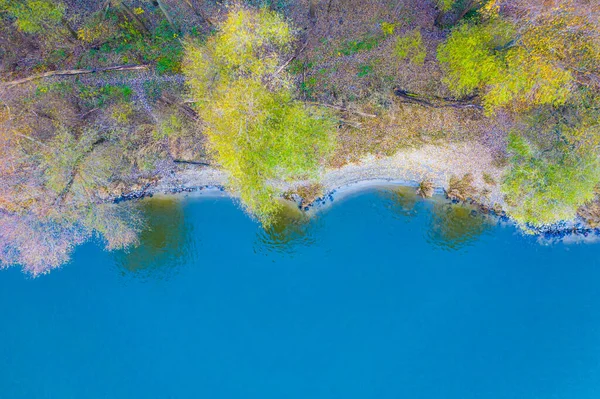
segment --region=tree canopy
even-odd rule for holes
[[[464,21],[453,29],[448,38],[438,49],[438,58],[445,72],[445,83],[456,96],[479,94],[487,113],[491,115],[504,108],[521,127],[510,134],[508,147],[510,163],[502,188],[506,196],[507,210],[519,223],[545,224],[575,217],[578,207],[593,198],[594,188],[600,179],[598,168],[599,145],[598,100],[600,53],[600,26],[586,7],[577,8],[571,1],[539,8],[529,2],[513,5],[497,0],[488,2],[476,18]]]
[[[600,57],[600,32],[597,22],[571,8],[567,4],[551,9],[534,19],[515,21],[496,13],[481,17],[480,21],[463,23],[453,30],[448,40],[439,47],[438,57],[446,72],[446,83],[455,94],[461,96],[479,90],[488,111],[492,112],[502,107],[514,110],[523,110],[542,105],[560,105],[566,103],[578,85],[588,84],[584,76],[597,74]]]
[[[280,15],[266,9],[254,10],[241,8],[231,11],[216,33],[203,44],[189,42],[186,47],[186,57],[184,69],[191,92],[205,125],[205,132],[217,161],[230,175],[230,185],[238,193],[247,209],[266,225],[270,224],[279,207],[277,191],[270,183],[274,179],[306,178],[315,177],[321,161],[331,152],[334,142],[334,122],[327,112],[304,104],[294,99],[294,95],[289,77],[282,69],[282,54],[288,52],[293,40],[292,28]]]
[[[65,11],[65,5],[59,1],[41,0],[19,0],[9,1],[4,0],[0,2],[0,9],[4,9],[15,18],[17,27],[22,31],[28,33],[39,33],[52,28],[58,25],[62,22]]]
[[[519,135],[511,134],[509,138],[509,148],[512,158],[512,167],[506,177],[503,186],[503,191],[506,195],[508,210],[513,218],[520,223],[538,225],[549,224],[563,220],[572,220],[576,215],[577,208],[594,197],[594,189],[600,178],[600,161],[595,153],[579,154],[571,151],[563,145],[555,143],[550,153],[541,151]]]

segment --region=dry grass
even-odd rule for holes
[[[284,196],[286,198],[292,198],[293,195],[300,197],[302,206],[307,206],[313,203],[314,201],[323,196],[324,192],[324,188],[322,184],[318,183],[312,183],[297,187],[290,191],[285,193]]]
[[[435,50],[443,35],[434,27],[435,10],[434,3],[415,0],[332,0],[319,2],[316,11],[316,18],[311,21],[308,15],[311,0],[293,1],[288,13],[294,24],[307,29],[308,46],[298,59],[298,80],[307,97],[333,103],[344,104],[352,103],[385,105],[387,101],[386,95],[394,85],[400,85],[409,90],[418,91],[432,91],[438,94],[445,94],[443,85],[438,84],[441,73],[435,58]],[[396,38],[418,27],[421,31],[428,51],[424,65],[413,65],[409,61],[399,59],[394,52]],[[381,26],[383,22],[394,25],[393,33],[384,33]]]
[[[361,126],[344,124],[338,134],[338,146],[329,166],[337,167],[357,161],[367,154],[372,154],[378,156],[389,156],[401,149],[418,147],[424,144],[432,144],[478,140],[490,127],[492,122],[478,111],[469,109],[441,108],[431,108],[413,104],[404,104],[394,100],[393,104],[376,118],[365,118],[354,121]]]
[[[600,196],[597,196],[595,200],[589,202],[583,206],[579,208],[577,212],[580,217],[588,223],[589,227],[596,228],[600,227]]]
[[[424,198],[429,198],[433,196],[434,190],[434,185],[432,181],[427,179],[422,181],[419,185],[416,194]]]
[[[469,199],[474,199],[478,193],[476,189],[473,184],[474,182],[474,178],[472,174],[468,173],[461,178],[454,176],[450,177],[449,186],[447,192],[448,198],[456,200],[465,201]]]

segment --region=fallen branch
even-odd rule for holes
[[[178,108],[183,114],[187,116],[191,119],[197,121],[200,119],[196,111],[189,106],[185,105],[185,101],[182,103],[180,103],[176,100],[170,97],[163,94],[162,96],[158,98],[158,101],[163,103],[168,106],[174,106]]]
[[[484,110],[483,106],[474,103],[466,102],[475,98],[474,96],[466,100],[459,100],[447,98],[435,97],[427,97],[398,88],[394,88],[394,94],[404,102],[435,108],[442,108],[449,107],[462,109],[467,108],[473,108],[479,110]]]
[[[308,36],[303,45],[298,51],[294,53],[294,55],[287,60],[281,67],[277,69],[273,75],[273,77],[277,75],[284,69],[293,61],[304,51],[307,46],[309,41],[309,37]],[[310,32],[307,34],[310,35]]]
[[[8,82],[4,82],[0,83],[0,87],[4,87],[8,88],[32,81],[55,76],[69,76],[89,74],[114,71],[126,71],[143,70],[148,69],[149,65],[124,65],[120,66],[92,69],[80,69],[66,70],[52,71],[40,74],[34,75],[24,78]]]
[[[174,159],[173,161],[174,163],[187,164],[205,166],[211,166],[211,164],[209,163],[198,161],[192,161],[186,160]]]
[[[305,103],[309,104],[316,105],[325,107],[338,110],[344,112],[354,113],[354,114],[365,117],[376,118],[377,116],[378,115],[366,113],[359,111],[354,110],[339,106],[328,104],[316,102],[309,102],[311,101]]]

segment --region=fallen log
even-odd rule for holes
[[[0,82],[0,87],[9,88],[32,81],[55,76],[69,76],[90,74],[103,72],[120,71],[125,71],[144,70],[148,69],[149,65],[122,65],[120,66],[115,66],[103,68],[87,69],[79,69],[65,70],[51,71],[34,75],[28,77],[7,82]]]
[[[472,108],[483,111],[484,107],[478,104],[469,102],[475,98],[475,96],[459,100],[458,99],[446,98],[431,96],[433,97],[428,97],[414,93],[398,88],[394,88],[394,93],[402,102],[416,104],[428,107],[439,108],[450,107],[462,109],[467,108]]]
[[[199,121],[199,117],[196,111],[184,103],[180,103],[175,99],[164,94],[158,98],[158,101],[168,106],[174,106],[178,108],[181,112],[192,120]]]
[[[203,166],[211,166],[211,164],[210,163],[198,161],[188,160],[174,159],[173,162],[176,163],[183,164],[187,164]]]

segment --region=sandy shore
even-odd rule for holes
[[[469,172],[474,178],[473,186],[479,191],[486,189],[491,192],[486,200],[491,205],[496,202],[502,204],[502,197],[498,185],[489,185],[484,182],[483,175],[484,171],[498,183],[503,171],[494,164],[492,153],[485,146],[471,143],[467,144],[451,144],[444,146],[438,146],[428,145],[415,149],[404,150],[390,157],[367,157],[357,164],[351,164],[339,169],[325,171],[322,180],[326,192],[362,182],[375,181],[392,182],[407,185],[417,185],[425,179],[431,180],[437,189],[446,189],[452,176],[462,177]]]
[[[311,208],[311,212],[317,211],[337,200],[360,191],[397,186],[416,186],[425,179],[431,179],[437,192],[441,193],[448,187],[451,176],[461,177],[468,173],[472,174],[474,188],[480,192],[485,190],[487,194],[474,199],[479,204],[491,210],[497,204],[503,207],[504,201],[499,187],[503,171],[494,161],[493,153],[484,145],[470,143],[468,144],[449,144],[442,146],[426,145],[416,149],[407,149],[389,157],[379,157],[369,156],[356,163],[350,164],[338,169],[326,169],[321,172],[320,181],[324,187],[325,197]],[[223,171],[208,167],[188,166],[169,176],[165,177],[140,195],[170,195],[178,193],[188,193],[195,196],[232,196],[224,190],[227,183],[227,174]],[[532,228],[528,228],[527,232],[548,240],[561,239],[585,240],[598,239],[599,231],[591,228],[579,220],[560,222],[554,225]],[[305,181],[294,182],[273,182],[283,192],[310,183]],[[488,178],[488,183],[483,179],[484,172]],[[490,178],[497,183],[489,184]],[[502,219],[507,220],[503,215]]]
[[[484,145],[470,144],[450,144],[443,146],[426,145],[417,149],[407,149],[389,157],[379,157],[369,156],[356,163],[350,164],[338,169],[327,169],[321,172],[321,182],[326,193],[336,192],[337,195],[391,184],[396,185],[416,186],[425,179],[430,179],[438,190],[447,188],[451,176],[462,177],[469,172],[474,178],[474,187],[478,190],[488,189],[489,193],[484,200],[484,205],[502,204],[502,198],[498,185],[487,185],[482,177],[484,172],[499,183],[503,171],[494,165],[492,153]],[[212,168],[191,166],[163,179],[148,191],[154,194],[165,194],[200,190],[203,196],[212,191],[218,192],[227,182],[227,173]],[[292,182],[274,182],[283,192],[308,183],[304,181]]]

